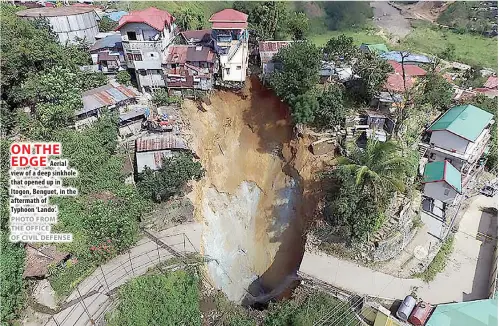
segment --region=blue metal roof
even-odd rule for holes
[[[114,11],[116,12],[107,13],[105,16],[109,17],[112,20],[116,22],[118,22],[123,16],[128,14],[128,12],[124,11]]]
[[[430,58],[424,55],[417,54],[413,54],[408,52],[404,52],[396,51],[391,51],[389,52],[380,54],[380,57],[385,59],[388,60],[392,60],[398,62],[402,62],[402,53],[404,56],[404,62],[410,62],[427,63],[431,63],[432,61]]]
[[[122,41],[121,36],[122,35],[118,34],[116,35],[112,35],[106,36],[106,37],[96,41],[90,48],[90,51],[95,51],[100,49],[111,48],[121,48],[122,46]]]

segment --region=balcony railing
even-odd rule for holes
[[[155,49],[161,51],[162,49],[162,41],[124,41],[122,42],[124,50],[134,50],[151,49]]]

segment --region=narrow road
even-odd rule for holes
[[[480,207],[497,207],[497,195],[493,198],[479,196],[473,201],[461,220],[459,232],[455,236],[454,250],[444,271],[432,282],[427,284],[418,279],[405,279],[386,274],[325,254],[305,252],[299,271],[319,280],[350,292],[389,299],[402,299],[411,292],[415,287],[419,288],[417,292],[422,299],[433,304],[437,303],[478,299],[487,295],[488,279],[495,241],[483,242],[476,239],[477,232],[486,233],[490,237],[497,237],[497,217],[481,212]],[[97,269],[91,276],[87,277],[64,302],[70,306],[52,317],[46,325],[56,326],[67,325],[90,325],[90,319],[97,320],[103,317],[110,303],[109,294],[131,279],[143,274],[160,262],[174,257],[170,248],[182,253],[199,251],[201,246],[202,225],[197,223],[189,223],[166,230],[154,235],[162,240],[169,248],[160,247],[149,238],[144,238],[128,253],[120,255]]]
[[[196,222],[177,226],[154,234],[162,242],[168,246],[160,246],[154,241],[147,237],[140,240],[135,247],[131,248],[129,252],[116,257],[110,261],[96,269],[94,273],[89,276],[79,284],[77,288],[64,302],[67,307],[48,320],[47,326],[92,325],[91,320],[96,321],[103,318],[111,302],[109,295],[131,279],[144,274],[159,263],[174,257],[173,251],[180,253],[186,253],[199,252],[201,245],[201,234],[202,226]]]

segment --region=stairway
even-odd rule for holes
[[[420,158],[423,158],[425,155],[428,148],[426,147],[420,146],[419,148]]]
[[[242,40],[240,40],[235,46],[231,47],[231,51],[229,53],[228,58],[228,62],[232,61],[231,60],[237,52],[242,44]]]

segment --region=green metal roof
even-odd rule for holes
[[[461,174],[452,164],[447,161],[434,161],[436,162],[426,163],[423,178],[423,182],[426,183],[444,181],[454,188],[457,192],[461,193],[462,189],[462,179]]]
[[[497,299],[484,299],[486,300],[481,300],[438,305],[426,324],[426,326],[498,326],[498,303]]]
[[[385,44],[364,44],[371,52],[376,53],[385,53],[390,52]]]
[[[435,122],[433,124],[429,129],[433,131],[446,130],[473,142],[476,140],[483,130],[489,123],[493,116],[492,114],[485,111],[472,105],[459,105],[461,106],[456,106],[450,109]]]

